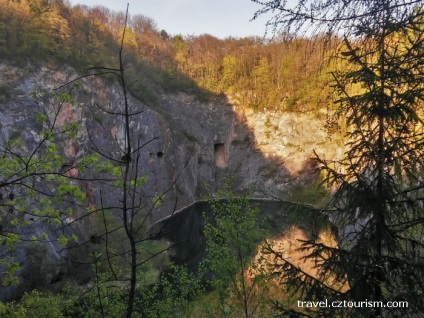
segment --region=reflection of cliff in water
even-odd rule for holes
[[[171,216],[160,220],[153,225],[150,230],[150,234],[153,238],[157,236],[168,241],[172,246],[168,251],[170,259],[179,264],[186,263],[189,267],[194,268],[201,260],[205,253],[205,247],[206,241],[203,231],[204,212],[207,216],[212,214],[210,203],[207,201],[198,201],[178,211]],[[328,227],[329,223],[326,217],[318,210],[311,207],[282,201],[262,199],[251,199],[252,206],[257,208],[264,214],[265,224],[272,238],[281,238],[287,233],[287,239],[297,241],[297,239],[316,239],[323,229]],[[301,237],[295,237],[288,231],[295,226],[298,230],[297,233],[302,233]]]

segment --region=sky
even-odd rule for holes
[[[249,22],[254,14],[261,6],[249,0],[138,0],[130,1],[108,0],[70,0],[71,4],[83,4],[90,6],[101,5],[115,11],[125,11],[127,2],[129,2],[129,8],[130,14],[142,14],[151,18],[156,22],[159,30],[165,29],[169,34],[196,35],[204,34],[206,33],[221,38],[229,37],[264,36],[265,32],[266,17],[260,17],[256,20]]]

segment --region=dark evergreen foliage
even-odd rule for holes
[[[269,252],[282,262],[275,265],[275,270],[279,272],[283,282],[306,300],[334,299],[356,301],[376,301],[385,304],[389,301],[408,301],[408,308],[383,308],[379,307],[311,310],[308,315],[322,317],[338,316],[373,317],[411,317],[424,312],[423,293],[424,289],[423,228],[423,142],[424,133],[422,117],[424,68],[423,49],[424,32],[423,23],[424,11],[420,8],[421,1],[346,1],[324,0],[320,1],[299,1],[297,6],[290,8],[280,1],[270,1],[259,13],[275,9],[279,12],[270,23],[275,26],[291,28],[298,27],[323,27],[327,32],[344,32],[344,44],[339,57],[347,62],[348,68],[334,72],[334,89],[338,96],[339,109],[338,114],[348,125],[348,148],[342,161],[338,162],[325,161],[317,158],[329,184],[337,189],[328,214],[339,229],[338,248],[311,241],[304,242],[303,248],[310,251],[309,258],[316,259],[320,274],[318,278],[310,277],[284,260],[279,252],[269,248]],[[345,291],[333,290],[327,285],[322,284],[330,274],[336,281],[348,283],[350,288]],[[292,310],[280,308],[282,312],[293,315]]]

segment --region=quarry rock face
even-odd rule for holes
[[[203,102],[186,93],[164,94],[156,105],[145,105],[129,95],[131,117],[130,130],[133,147],[137,155],[139,175],[146,177],[146,182],[140,189],[147,199],[164,193],[161,205],[154,208],[149,216],[151,224],[155,224],[198,200],[213,197],[215,191],[230,180],[235,193],[246,194],[258,198],[274,197],[283,198],[286,191],[294,184],[301,184],[304,179],[308,155],[304,155],[293,165],[294,152],[289,155],[280,149],[288,149],[289,138],[297,138],[292,130],[302,130],[300,119],[285,117],[281,119],[240,111],[237,107],[230,105],[225,97],[221,96]],[[15,67],[0,63],[0,85],[6,93],[0,96],[0,145],[15,137],[22,140],[24,150],[31,151],[40,139],[40,131],[47,126],[61,127],[71,123],[79,124],[78,134],[70,137],[61,137],[55,141],[61,154],[66,158],[67,176],[77,178],[74,182],[85,192],[89,206],[99,206],[101,193],[104,206],[116,206],[121,194],[119,190],[90,182],[82,182],[78,180],[94,176],[78,170],[78,162],[87,154],[98,152],[114,160],[120,160],[126,145],[125,130],[123,116],[123,89],[115,82],[96,76],[88,76],[72,82],[81,75],[68,66],[37,66]],[[52,276],[57,276],[67,252],[58,253],[59,245],[53,242],[47,246],[45,253],[50,263]],[[93,235],[89,218],[67,228],[68,233],[75,233],[87,241]],[[68,93],[73,99],[60,103],[54,98],[36,98],[42,92],[59,94]],[[86,213],[83,208],[73,206],[73,215],[62,221],[71,223]],[[47,226],[42,220],[32,220],[31,229],[36,232]],[[20,264],[25,263],[25,245],[14,255]],[[314,123],[315,132],[321,139],[324,130],[318,123]],[[261,131],[270,125],[278,126],[278,133]],[[303,151],[311,154],[314,147],[313,138],[308,137],[308,151]],[[37,121],[37,112],[45,115],[47,120],[44,124]],[[13,290],[3,289],[4,300],[13,295]],[[53,240],[59,234],[47,229]],[[184,221],[198,223],[197,219],[190,216],[192,220]],[[285,154],[290,158],[290,166],[286,161]],[[195,240],[199,240],[199,236],[194,235]],[[204,244],[199,241],[192,244]]]
[[[148,184],[144,187],[150,194],[161,193],[174,185],[174,191],[168,196],[171,202],[175,196],[179,196],[177,209],[190,204],[195,200],[208,197],[226,180],[232,178],[237,192],[249,194],[256,197],[276,196],[282,198],[289,187],[300,180],[295,180],[308,164],[308,159],[313,157],[313,149],[334,159],[341,154],[338,148],[327,149],[322,145],[327,137],[322,123],[305,115],[293,114],[257,113],[229,104],[225,97],[219,96],[203,102],[186,93],[163,95],[156,105],[145,105],[130,96],[130,110],[137,115],[131,118],[130,128],[134,144],[144,145],[140,151],[140,175],[147,176]],[[65,85],[79,76],[72,68],[63,66],[50,67],[46,66],[19,68],[1,64],[0,85],[7,87],[11,95],[0,104],[0,140],[2,144],[11,137],[21,137],[28,149],[40,139],[39,134],[43,127],[36,120],[36,115],[39,111],[48,117],[48,123],[59,127],[72,122],[78,123],[80,128],[76,138],[59,140],[61,153],[69,159],[69,165],[75,165],[79,158],[95,150],[104,152],[108,157],[119,160],[125,147],[125,134],[123,117],[119,115],[123,108],[122,90],[119,85],[101,77],[89,76],[78,80],[79,86]],[[33,92],[49,92],[60,87],[57,93],[68,92],[75,101],[61,104],[53,101],[43,102],[32,97]],[[152,215],[152,223],[167,216],[167,207],[163,207]],[[68,172],[73,176],[78,176],[78,170]]]

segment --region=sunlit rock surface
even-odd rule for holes
[[[327,156],[339,156],[341,151],[337,147],[325,148],[326,135],[323,121],[311,119],[306,115],[271,113],[257,113],[232,105],[224,96],[218,96],[206,101],[200,101],[190,94],[181,92],[162,96],[156,105],[145,105],[130,96],[130,111],[138,114],[132,117],[130,126],[133,145],[144,145],[137,153],[139,157],[139,174],[147,177],[147,182],[141,190],[147,200],[165,192],[161,205],[153,209],[149,216],[150,224],[156,224],[198,200],[213,197],[215,191],[230,180],[235,193],[245,194],[258,198],[283,198],[290,189],[301,186],[309,180],[312,168],[309,161],[314,150]],[[123,97],[121,87],[109,80],[91,76],[80,79],[77,87],[65,85],[81,75],[68,66],[49,65],[16,67],[0,63],[0,85],[7,88],[8,94],[0,96],[0,145],[12,138],[20,138],[26,150],[31,151],[40,139],[39,134],[44,126],[36,121],[36,113],[43,113],[47,118],[45,125],[61,126],[74,122],[80,125],[79,133],[72,138],[59,138],[56,142],[62,155],[67,158],[67,176],[82,179],[94,176],[78,170],[78,161],[87,154],[97,151],[119,161],[126,143],[123,117],[106,113],[119,113],[123,108]],[[120,198],[120,191],[94,182],[74,180],[87,195],[87,205],[100,206],[100,192],[105,206],[116,205]],[[61,248],[54,241],[59,234],[47,226],[44,220],[30,220],[30,230],[37,232],[45,228],[53,242],[47,246],[45,254],[51,263],[53,276],[50,281],[58,279],[66,252],[57,253]],[[35,92],[50,92],[59,87],[58,93],[68,91],[76,102],[57,103],[53,100],[43,102],[30,96]],[[75,233],[84,241],[93,236],[90,217],[67,228],[68,234]],[[202,246],[201,234],[191,232],[199,230],[197,216],[190,216],[180,224],[189,224],[186,235],[196,235],[187,243]],[[189,245],[185,250],[174,250],[180,260],[197,261],[200,254],[187,253],[192,249]],[[70,223],[84,215],[85,211],[82,207],[73,207],[73,214],[62,221]],[[25,262],[25,253],[18,251],[15,256],[19,263]],[[2,293],[4,299],[11,297],[14,291]],[[282,231],[289,225],[279,221]],[[187,227],[176,225],[179,233]]]

